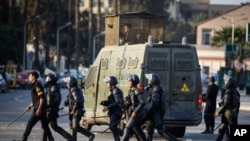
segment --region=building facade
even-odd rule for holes
[[[197,27],[197,33],[196,44],[199,45],[210,45],[211,43],[211,39],[214,35],[216,31],[220,31],[224,27],[232,26],[236,27],[238,26],[245,27],[248,22],[250,22],[250,3],[245,3],[247,4],[243,4],[233,9],[228,11],[223,14],[207,20],[198,24]]]

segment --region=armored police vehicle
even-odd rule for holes
[[[124,74],[137,74],[140,78],[140,84],[147,87],[148,81],[145,77],[145,74],[154,73],[160,75],[160,84],[166,91],[166,95],[164,101],[166,106],[163,122],[165,127],[174,135],[181,138],[185,133],[186,126],[196,126],[200,124],[202,120],[202,102],[201,98],[202,92],[200,67],[197,55],[196,49],[194,46],[188,45],[165,43],[159,43],[163,36],[163,27],[161,17],[148,13],[118,15],[106,17],[105,42],[105,46],[100,51],[96,59],[90,68],[86,76],[84,93],[86,113],[83,118],[83,125],[90,130],[93,125],[101,125],[108,124],[109,120],[106,113],[102,113],[103,106],[99,104],[102,100],[106,100],[109,94],[109,90],[106,85],[102,80],[104,77],[112,75],[118,79],[118,86],[123,92],[125,97],[129,89],[126,78],[124,78]],[[123,34],[120,30],[124,24],[129,22],[132,26],[130,28],[131,36],[136,36],[132,40],[124,44],[121,42]],[[144,91],[145,97],[149,95],[150,91]],[[147,42],[148,36],[150,41]]]

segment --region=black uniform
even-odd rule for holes
[[[69,115],[70,123],[70,127],[73,135],[76,141],[77,133],[78,132],[79,132],[88,137],[89,137],[89,140],[91,141],[93,140],[95,135],[86,129],[80,126],[79,121],[80,123],[81,118],[84,114],[85,113],[84,104],[84,98],[81,89],[76,86],[74,86],[69,88],[69,93],[66,100],[65,99],[65,103],[64,101],[65,106],[69,106],[69,113],[74,112],[74,115]]]
[[[165,105],[164,101],[165,97],[165,93],[164,89],[160,86],[159,85],[155,85],[152,92],[149,96],[148,101],[150,106],[148,108],[148,112],[146,117],[147,119],[147,141],[152,141],[153,139],[154,129],[156,128],[159,134],[166,139],[172,141],[177,141],[176,137],[175,137],[171,134],[165,130],[164,131],[163,124],[163,118],[165,109]]]
[[[65,138],[69,140],[69,141],[74,140],[72,136],[62,128],[58,126],[57,121],[58,116],[59,118],[58,111],[59,113],[59,108],[61,101],[61,96],[60,89],[57,85],[55,80],[47,85],[46,93],[47,107],[47,119],[53,129]]]
[[[46,117],[46,104],[45,102],[42,106],[42,114],[40,116],[36,116],[35,113],[39,106],[40,100],[40,99],[44,99],[44,101],[46,101],[44,91],[42,86],[37,80],[33,83],[32,84],[31,90],[31,94],[33,105],[33,109],[34,109],[32,114],[27,124],[26,129],[23,135],[22,140],[22,141],[26,141],[34,125],[40,120],[41,120],[41,124],[44,131],[47,136],[48,136],[49,140],[50,141],[54,141],[53,137],[52,136],[51,132],[48,126],[48,123]],[[46,140],[45,138],[44,140]]]
[[[213,133],[214,128],[215,124],[215,118],[213,114],[215,113],[216,109],[216,102],[218,91],[219,89],[217,85],[212,82],[212,83],[208,85],[207,91],[205,95],[204,95],[202,99],[206,102],[206,104],[204,112],[204,118],[206,126],[206,128],[204,132],[202,132],[203,134],[206,133]]]
[[[122,115],[122,110],[123,98],[123,94],[121,90],[119,88],[115,87],[115,88],[110,90],[110,95],[108,97],[108,104],[107,106],[108,110],[108,114],[110,118],[109,129],[112,131],[115,141],[119,141],[121,136],[123,135],[123,131],[116,126],[118,125]]]
[[[121,140],[124,141],[128,141],[132,133],[135,133],[139,141],[145,141],[146,139],[145,135],[141,127],[142,125],[142,123],[140,121],[143,117],[145,110],[144,106],[145,108],[146,101],[144,97],[142,92],[136,88],[134,87],[130,89],[128,93],[129,93],[125,103],[127,103],[126,108],[132,111],[129,112],[129,118],[126,125],[123,136]],[[137,113],[135,118],[130,117],[133,112]]]
[[[236,81],[232,78],[230,78],[227,83],[226,88],[226,90],[225,94],[221,103],[221,106],[218,112],[218,114],[221,114],[222,116],[222,126],[219,130],[219,134],[216,140],[216,141],[220,141],[222,140],[225,133],[227,134],[227,140],[230,140],[229,135],[229,125],[236,125],[237,123],[237,115],[238,113],[237,108],[239,107],[238,103],[239,105],[238,97],[237,93],[234,88],[236,82],[233,81]]]

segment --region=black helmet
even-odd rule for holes
[[[48,74],[46,77],[45,83],[45,87],[49,86],[51,84],[56,84],[57,80],[57,77],[56,76],[52,74]]]
[[[69,85],[69,87],[76,87],[77,85],[77,79],[75,77],[71,76],[70,76],[67,82]]]
[[[152,78],[149,80],[149,84],[152,85],[159,85],[160,83],[160,78],[158,74],[152,74]]]
[[[229,78],[228,82],[227,80],[226,86],[225,84],[226,89],[233,88],[235,88],[237,84],[237,81],[233,78]]]
[[[110,83],[110,85],[117,85],[118,81],[117,81],[116,77],[112,76],[108,76],[104,78],[103,81],[103,82],[108,83]]]
[[[139,84],[139,77],[135,74],[131,74],[127,76],[127,80],[132,81],[132,85],[134,86],[138,86],[136,85]]]

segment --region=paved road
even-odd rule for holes
[[[0,133],[0,141],[11,141],[14,139],[19,139],[25,129],[27,121],[31,113],[30,111],[26,113],[15,122],[9,126],[6,125],[20,113],[24,110],[26,105],[30,102],[30,96],[29,91],[20,90],[16,91],[12,90],[9,94],[0,94],[0,128],[1,126]],[[187,127],[185,137],[180,139],[186,141],[214,141],[217,136],[217,130],[214,135],[208,134],[199,134],[205,129],[204,120],[199,126],[195,127]],[[241,106],[239,118],[239,124],[250,124],[249,120],[250,114],[250,96],[244,94],[244,91],[241,91]],[[104,134],[101,133],[108,127],[106,126],[99,126],[95,125],[92,130],[96,135],[96,141],[113,141],[113,137],[109,130]],[[32,131],[29,137],[29,141],[40,141],[40,133],[41,131],[40,124],[37,124]],[[60,117],[58,121],[60,126],[61,126],[69,132],[67,115],[63,117]],[[55,141],[64,141],[66,140],[52,130],[53,136],[55,137]],[[84,136],[78,133],[78,141],[84,141],[88,139]],[[164,140],[156,132],[153,140]],[[67,90],[62,90],[63,101],[66,95]],[[216,118],[216,125],[220,124],[220,118]],[[59,114],[63,114],[67,112],[67,109],[65,109]],[[132,137],[131,141],[135,141],[136,139]],[[219,102],[219,95],[218,100]]]

